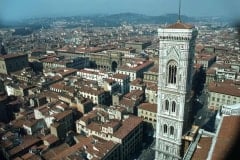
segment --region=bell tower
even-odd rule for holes
[[[188,120],[189,110],[189,104],[191,88],[192,74],[193,63],[195,48],[195,42],[197,35],[197,31],[195,27],[191,25],[183,23],[179,19],[176,23],[163,28],[158,29],[159,47],[159,68],[158,91],[158,107],[157,116],[156,139],[156,143],[155,160],[177,160],[181,159],[182,136],[189,126]]]

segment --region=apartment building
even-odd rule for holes
[[[212,64],[216,62],[216,56],[214,55],[209,54],[205,54],[201,53],[202,54],[197,54],[195,57],[195,62],[193,63],[203,65],[204,68],[206,69],[210,67],[211,67]]]
[[[0,73],[7,74],[20,70],[26,67],[28,67],[28,55],[26,54],[8,54],[6,55],[0,55]]]
[[[133,90],[143,90],[144,91],[146,86],[142,79],[140,78],[138,78],[134,80],[130,83],[130,92]]]
[[[136,62],[126,63],[126,65],[123,65],[118,68],[117,68],[116,72],[121,74],[125,74],[130,76],[130,81],[132,81],[136,79],[137,78],[143,78],[144,76],[144,72],[148,71],[148,69],[152,67],[154,64],[154,62],[152,61],[138,61],[140,62]]]
[[[108,78],[115,80],[119,85],[120,87],[119,93],[124,95],[125,94],[129,92],[129,88],[130,76],[123,74],[115,73],[117,74],[111,75],[113,76]]]
[[[91,112],[85,115],[77,121],[76,122],[77,133],[86,134],[84,135],[91,136],[95,136],[102,139],[114,142],[120,144],[120,152],[121,158],[119,159],[128,159],[136,152],[141,148],[143,127],[142,124],[142,118],[140,118],[136,116],[125,115],[121,120],[114,119],[110,119],[108,113],[102,109],[98,108],[96,108]]]
[[[156,113],[157,115],[157,104],[145,103],[143,103],[139,105],[138,108],[138,117],[140,117],[144,119],[144,123],[145,121],[146,123],[151,125],[155,130],[156,128],[157,118]]]
[[[153,104],[157,104],[157,95],[158,87],[156,83],[148,83],[146,88],[145,91],[146,98],[146,102]]]
[[[208,89],[208,106],[209,108],[218,109],[223,105],[229,105],[233,104],[240,103],[240,86],[238,81],[235,81],[227,80],[223,82],[214,82],[209,84]]]
[[[159,67],[158,69],[159,66],[157,65],[155,65],[148,70],[150,71],[144,72],[144,80],[143,78],[144,82],[150,82],[157,83],[158,79],[158,71]]]

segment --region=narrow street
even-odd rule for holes
[[[209,110],[207,104],[207,94],[205,91],[200,95],[202,96],[198,97],[194,103],[193,107],[198,110],[194,118],[194,124],[199,126],[204,129],[208,131],[214,131],[214,126],[216,111]]]

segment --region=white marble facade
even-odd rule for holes
[[[187,115],[188,111],[188,105],[186,105],[191,88],[192,72],[194,55],[195,41],[197,34],[197,30],[192,26],[179,22],[176,23],[165,28],[158,29],[158,36],[160,41],[159,46],[159,69],[158,92],[158,107],[157,116],[156,139],[156,145],[155,160],[162,160],[166,159],[173,160],[181,159],[181,140]]]

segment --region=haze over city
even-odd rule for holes
[[[112,14],[128,12],[135,13],[150,15],[160,15],[170,13],[178,13],[178,0],[170,0],[172,1],[164,0],[105,0],[94,0],[90,1],[84,0],[43,0],[34,1],[30,0],[1,0],[0,11],[0,21],[4,22],[7,21],[16,21],[28,18],[50,17],[69,16],[87,15],[102,14]],[[240,6],[240,1],[236,0],[232,0],[228,1],[224,0],[203,0],[199,1],[187,0],[182,0],[182,14],[189,16],[199,17],[208,16],[222,16],[231,17],[231,18],[240,16],[240,12],[237,7]]]

